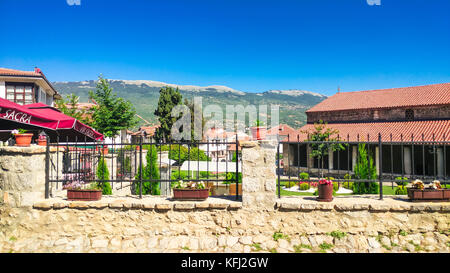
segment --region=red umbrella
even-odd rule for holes
[[[91,140],[102,140],[104,139],[103,135],[72,117],[65,115],[55,108],[41,103],[36,103],[22,106],[5,99],[0,98],[0,127],[3,129],[12,129],[21,128],[33,130],[39,129],[43,130],[53,138],[59,136],[61,140],[68,140],[72,141],[76,139],[83,141],[85,136]]]

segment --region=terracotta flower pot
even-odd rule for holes
[[[30,146],[33,135],[34,134],[26,133],[24,134],[15,134],[16,146],[28,147]]]
[[[45,139],[38,139],[37,142],[38,145],[41,146],[46,146],[47,144],[47,140]]]
[[[67,199],[70,201],[96,201],[101,199],[102,195],[102,190],[87,190],[89,189],[81,190],[72,190],[68,189],[67,192]]]
[[[183,200],[204,200],[208,198],[209,196],[209,189],[207,188],[205,189],[173,189],[173,197],[174,199]]]
[[[267,128],[265,127],[251,127],[251,130],[253,139],[260,140],[262,140],[266,138]]]
[[[333,199],[333,184],[328,185],[326,184],[318,184],[318,196],[317,201],[324,202],[331,202]]]

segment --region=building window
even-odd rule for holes
[[[411,121],[414,120],[414,110],[410,109],[407,109],[405,112],[405,118],[407,121]]]
[[[6,99],[21,105],[34,103],[33,102],[33,86],[31,85],[17,84],[6,84]]]

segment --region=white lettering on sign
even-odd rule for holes
[[[4,118],[7,119],[13,120],[18,122],[30,124],[32,116],[24,113],[22,112],[17,112],[13,110],[7,110],[5,113]]]

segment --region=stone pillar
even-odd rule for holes
[[[0,202],[13,207],[32,206],[34,203],[45,199],[45,166],[46,146],[31,145],[30,147],[4,146],[0,148]],[[57,149],[52,147],[51,151],[51,162],[50,167],[52,176],[56,177],[56,170],[58,173],[58,177],[62,179],[62,151],[57,157]],[[50,195],[52,195],[62,188],[61,183],[56,190],[56,183],[50,183]],[[55,169],[57,159],[59,167],[58,170]]]
[[[443,177],[444,175],[444,155],[443,148],[441,147],[437,147],[436,152],[437,150],[437,157],[436,155],[437,165],[437,174],[439,177]]]
[[[256,210],[273,210],[276,202],[276,168],[275,161],[277,149],[277,145],[276,141],[270,140],[261,140],[259,141],[249,141],[241,142],[242,152],[242,199],[243,207]]]
[[[357,164],[358,152],[358,146],[356,145],[354,146],[352,146],[352,171],[355,171],[355,168]]]
[[[333,151],[334,150],[330,149],[328,151],[328,165],[330,170],[333,170],[334,169],[333,165],[334,157]]]
[[[314,167],[314,157],[310,154],[312,154],[312,150],[311,145],[308,144],[307,147],[307,167],[311,169],[315,168]]]
[[[411,155],[412,156],[411,152],[411,148],[406,146],[403,147],[404,159],[404,174],[409,175],[412,173],[411,163],[412,161]]]

